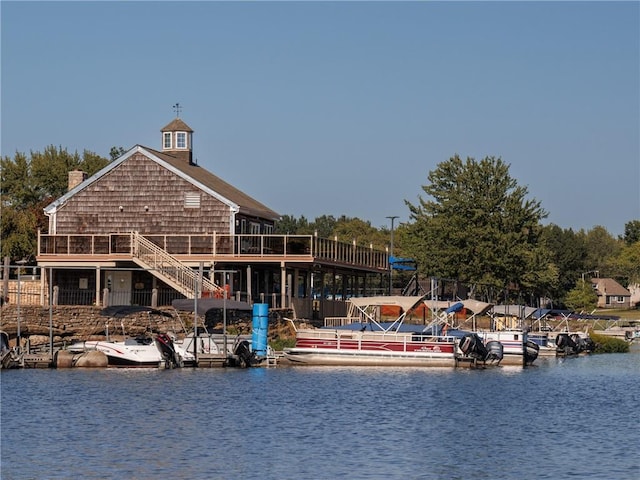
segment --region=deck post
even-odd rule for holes
[[[96,279],[95,300],[95,305],[100,308],[101,302],[101,294],[100,296],[101,288],[101,270],[100,266],[96,266]]]
[[[280,307],[283,308],[285,307],[286,297],[286,269],[285,262],[281,262],[281,266],[280,281],[281,284],[280,289],[280,303],[281,303]]]
[[[247,265],[246,270],[246,284],[247,302],[252,305],[252,272],[251,265]]]

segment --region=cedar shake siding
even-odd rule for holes
[[[85,188],[69,198],[57,211],[56,220],[56,234],[103,234],[136,231],[142,234],[187,234],[228,233],[230,229],[231,211],[230,207],[221,201],[207,194],[192,184],[148,158],[143,153],[136,153],[128,159]],[[199,207],[185,206],[186,197],[199,200]]]

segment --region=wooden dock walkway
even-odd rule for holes
[[[47,353],[25,353],[22,358],[23,368],[51,368],[53,365],[53,358],[51,354]]]
[[[27,368],[31,369],[40,368],[56,368],[54,361],[55,356],[45,352],[46,353],[25,353],[16,357],[11,363],[7,362],[7,365],[3,365],[3,368]],[[239,366],[240,364],[238,357],[234,355],[225,355],[220,353],[218,354],[199,354],[197,358],[196,368],[222,368],[232,366]],[[270,355],[258,363],[252,366],[261,367],[275,367],[278,363],[278,355]]]
[[[221,368],[227,365],[227,355],[221,354],[198,354],[197,359],[197,368],[212,368],[219,367]]]

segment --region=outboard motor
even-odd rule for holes
[[[485,362],[494,365],[498,365],[503,358],[504,354],[504,347],[502,343],[496,340],[492,340],[486,343],[487,355],[485,358]]]
[[[168,334],[163,333],[157,335],[156,338],[157,344],[159,345],[161,353],[165,361],[166,368],[182,367],[182,360],[179,355],[174,346],[173,341]]]
[[[463,354],[468,355],[472,352],[475,341],[474,336],[471,334],[467,334],[460,340],[459,345],[460,348],[463,353]]]
[[[474,333],[469,333],[464,336],[460,342],[460,348],[465,355],[474,358],[478,359],[483,360],[487,357],[488,353],[487,349],[478,335]]]
[[[559,333],[556,338],[556,348],[557,352],[566,355],[571,355],[577,353],[577,346],[573,339],[566,333]]]
[[[595,342],[589,337],[582,339],[584,347],[584,351],[588,352],[586,353],[591,353],[595,350],[596,346]]]
[[[252,352],[249,342],[246,340],[244,340],[239,343],[235,349],[234,353],[238,358],[239,365],[242,369],[250,366],[254,363],[255,353],[256,352]]]
[[[531,340],[527,340],[524,346],[525,350],[525,365],[529,365],[533,363],[537,358],[539,354],[539,345]]]
[[[571,340],[573,340],[576,345],[575,350],[576,348],[576,353],[585,352],[589,353],[595,349],[595,344],[590,337],[583,337],[576,333],[569,336]]]
[[[3,331],[4,332],[0,332],[0,356],[2,356],[5,352],[10,350],[9,343],[9,338],[7,333]]]

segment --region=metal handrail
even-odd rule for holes
[[[136,232],[132,232],[132,256],[144,264],[143,266],[171,281],[172,284],[183,294],[188,297],[195,296],[199,293],[198,282],[201,281],[201,289],[203,292],[224,293],[224,289],[203,276],[202,279],[193,269],[187,266],[159,247]]]

